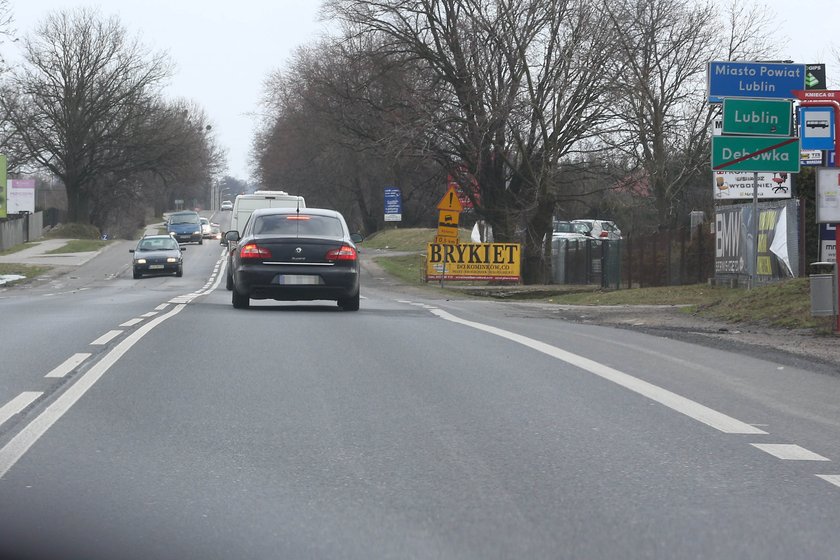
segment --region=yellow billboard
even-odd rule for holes
[[[431,243],[427,245],[426,266],[426,280],[470,280],[475,281],[486,280],[519,282],[521,278],[521,245],[514,243],[473,243],[445,244]]]

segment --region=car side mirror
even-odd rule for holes
[[[134,253],[135,251],[135,249],[129,249],[129,253]]]
[[[182,252],[187,250],[187,247],[183,245],[179,246],[179,247]]]
[[[235,242],[239,241],[240,237],[238,230],[230,230],[225,233],[224,238],[226,241],[230,241]]]
[[[363,241],[364,237],[359,233],[354,233],[350,235],[351,239],[354,243],[359,243]]]

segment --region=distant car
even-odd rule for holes
[[[595,239],[608,240],[618,240],[622,239],[621,230],[611,221],[595,219],[582,219],[578,220],[573,220],[572,223],[577,224],[584,224],[587,229],[586,235]]]
[[[134,249],[128,251],[133,254],[132,266],[134,279],[139,279],[145,274],[174,274],[180,278],[183,274],[183,259],[182,252],[187,248],[182,248],[177,241],[171,235],[149,235],[142,238]]]
[[[339,212],[325,209],[276,207],[253,210],[241,236],[238,230],[231,230],[224,234],[232,249],[230,269],[232,285],[232,303],[234,308],[248,308],[252,299],[272,299],[282,301],[309,300],[335,300],[344,311],[358,311],[360,303],[359,261],[355,243],[362,239],[358,234],[351,235],[344,219]]]
[[[220,209],[222,211],[232,211],[233,207],[233,202],[228,200],[226,200],[221,202]]]
[[[203,239],[200,215],[194,211],[181,211],[170,214],[167,221],[167,232],[171,235],[180,243],[194,242],[199,244],[203,244]]]
[[[210,222],[209,218],[200,217],[202,232],[202,237],[206,239],[221,239],[221,234],[220,225],[215,223]]]

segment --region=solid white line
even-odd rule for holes
[[[617,384],[720,431],[731,434],[766,434],[767,432],[665,389],[589,359],[536,340],[508,331],[480,323],[464,320],[439,309],[430,309],[432,313],[446,320],[499,336],[546,354]]]
[[[752,445],[757,448],[780,459],[785,460],[825,461],[831,461],[827,458],[794,444],[759,444],[753,443]]]
[[[815,475],[818,477],[836,486],[840,487],[840,475]]]
[[[48,373],[45,377],[50,378],[61,378],[74,369],[90,356],[90,353],[76,353],[61,364]]]
[[[106,344],[124,332],[120,330],[111,330],[89,344],[94,345],[104,345]]]
[[[2,407],[0,407],[0,426],[13,416],[23,410],[44,393],[40,392],[23,392],[12,400]]]
[[[145,319],[141,318],[134,318],[119,325],[119,326],[124,327],[130,327],[140,323]]]
[[[180,312],[185,306],[176,306],[172,311],[156,318],[136,330],[117,345],[83,375],[40,414],[27,425],[0,450],[0,479],[4,476],[40,437],[72,407],[108,370],[115,363],[134,345],[156,326]]]

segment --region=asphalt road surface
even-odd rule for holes
[[[840,547],[840,393],[836,376],[757,357],[627,330],[568,322],[533,306],[458,299],[431,291],[406,290],[365,265],[360,312],[341,312],[333,302],[253,302],[250,310],[233,310],[225,285],[222,249],[214,242],[187,248],[184,277],[131,278],[127,241],[71,273],[34,288],[5,290],[0,296],[4,351],[0,390],[0,556],[25,558],[360,558],[837,558]]]

